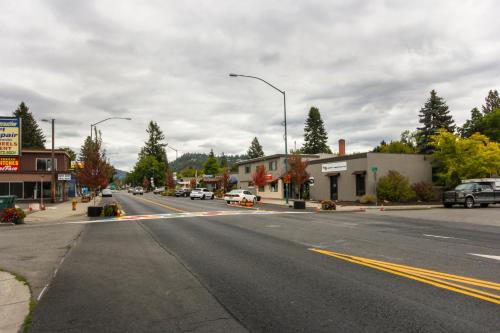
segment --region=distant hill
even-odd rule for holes
[[[197,169],[202,169],[204,164],[208,158],[208,154],[202,153],[186,153],[179,157],[175,160],[169,163],[170,167],[176,172],[180,172],[184,169],[190,168]],[[221,155],[217,157],[219,165],[224,156],[227,159],[228,165],[231,168],[237,161],[242,160],[248,157],[245,155]]]
[[[128,173],[127,172],[122,170],[116,169],[115,172],[115,178],[122,180],[124,180],[126,177]]]

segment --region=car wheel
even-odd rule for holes
[[[212,201],[214,199],[214,195],[212,195],[211,198]]]
[[[201,200],[205,200],[205,195],[203,195],[201,199]]]
[[[489,205],[489,203],[481,203],[480,206],[482,208],[487,208]]]
[[[471,197],[467,197],[464,204],[464,207],[469,209],[472,208],[473,208],[474,204],[474,199]]]
[[[228,205],[229,203],[230,205],[230,201],[226,201]]]
[[[445,206],[443,207],[448,208],[452,208],[452,204],[447,203],[443,205]]]
[[[192,200],[194,200],[194,197],[189,198]]]

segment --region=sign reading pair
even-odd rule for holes
[[[21,122],[19,118],[7,117],[0,117],[0,156],[10,156],[12,157],[20,155],[21,139]]]

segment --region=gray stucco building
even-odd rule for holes
[[[365,194],[370,194],[374,195],[376,192],[375,168],[377,180],[386,175],[390,170],[394,170],[409,178],[410,184],[421,181],[432,182],[432,167],[430,157],[425,155],[417,154],[402,154],[380,153],[369,152],[350,155],[340,156],[329,158],[311,160],[307,169],[308,173],[314,178],[315,185],[310,187],[310,198],[313,200],[325,200],[354,201],[358,200]]]

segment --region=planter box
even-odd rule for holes
[[[101,215],[103,208],[104,207],[96,206],[90,206],[88,207],[87,216],[90,217],[98,217]]]
[[[305,209],[306,207],[306,202],[304,201],[294,201],[294,203],[293,208],[296,209]]]

